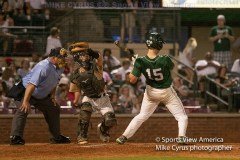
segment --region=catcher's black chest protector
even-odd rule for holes
[[[105,83],[103,78],[102,77],[99,81],[97,78],[94,74],[94,70],[92,69],[89,70],[84,72],[79,73],[79,69],[77,69],[71,77],[71,82],[75,83],[81,90],[84,94],[86,96],[92,98],[99,98],[99,95],[104,91]]]

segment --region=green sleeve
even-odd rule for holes
[[[216,30],[214,26],[211,30],[210,35],[210,37],[213,37],[217,35],[216,32]]]
[[[134,67],[131,73],[135,76],[138,77],[142,76],[141,75],[141,62],[140,64],[141,59],[139,58],[137,58],[134,64]]]
[[[167,57],[166,55],[166,64],[170,71],[171,70],[174,68],[174,64],[168,55]]]

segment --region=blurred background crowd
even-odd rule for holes
[[[88,41],[88,29],[92,33],[90,39],[98,35],[96,26],[99,25],[95,23],[88,26],[84,26],[87,30],[74,32],[70,29],[76,26],[75,13],[69,12],[63,9],[55,8],[57,4],[50,1],[40,0],[0,0],[0,53],[1,57],[0,78],[0,113],[13,113],[15,106],[12,100],[6,97],[6,93],[17,81],[23,77],[41,60],[47,57],[52,48],[61,47],[65,47],[68,43],[73,41],[75,35],[79,36],[78,40]],[[196,48],[200,47],[197,37],[193,38],[191,34],[187,35],[186,41],[180,47],[176,55],[172,55],[176,70],[174,74],[173,85],[185,107],[190,107],[192,112],[197,108],[197,112],[210,112],[209,106],[212,104],[217,104],[216,111],[228,110],[230,105],[234,112],[239,112],[240,102],[240,40],[231,27],[226,25],[226,17],[222,14],[215,17],[215,23],[210,31],[209,37],[203,38],[213,46],[213,51],[210,50],[205,53],[197,53]],[[173,43],[177,39],[172,39],[172,27],[168,17],[165,25],[159,18],[157,13],[150,10],[143,12],[138,12],[137,8],[154,8],[157,3],[161,7],[162,1],[145,1],[127,0],[125,1],[118,1],[114,4],[122,4],[124,8],[135,8],[132,10],[128,10],[123,13],[115,13],[120,17],[120,21],[114,17],[110,17],[111,11],[107,14],[103,11],[87,12],[86,15],[91,16],[92,14],[97,16],[96,20],[92,16],[92,21],[97,22],[101,19],[103,24],[101,35],[103,39],[94,39],[105,43],[113,41],[120,37],[123,43],[143,43],[147,32],[157,31],[163,34],[168,43]],[[133,67],[131,60],[131,55],[138,53],[134,48],[127,51],[121,51],[121,58],[113,53],[112,48],[102,48],[98,51],[103,54],[104,60],[104,72],[103,77],[106,83],[106,89],[109,95],[114,109],[116,113],[137,114],[140,110],[141,104],[146,84],[143,76],[136,84],[130,84],[128,80],[128,75],[131,71]],[[67,65],[57,88],[56,97],[58,103],[64,108],[62,113],[74,113],[75,109],[70,107],[75,96],[68,92],[69,86],[69,76],[77,67],[70,57]],[[155,112],[166,112],[163,104],[159,104],[159,108]],[[88,23],[88,19],[84,19],[78,23],[80,29],[84,25],[82,21]],[[63,24],[64,17],[71,21]],[[104,7],[111,7],[112,1],[107,4],[101,3],[102,4],[108,5]],[[60,28],[65,24],[69,24],[67,28]],[[69,1],[61,1],[61,3],[67,4]],[[90,1],[97,5],[99,1]],[[233,52],[237,53],[235,57],[231,56]],[[15,60],[21,57],[20,63]],[[203,59],[196,58],[200,54]],[[38,113],[38,111],[33,110],[33,113]],[[223,104],[223,108],[219,107]],[[171,28],[169,31],[167,27]]]
[[[143,78],[135,85],[130,84],[128,80],[128,75],[131,71],[132,67],[131,61],[126,58],[121,62],[115,57],[111,54],[111,50],[106,48],[103,52],[104,58],[104,70],[103,77],[106,83],[106,89],[111,98],[112,104],[114,108],[117,113],[139,113],[140,107],[145,87],[145,82]],[[4,58],[5,64],[0,71],[0,81],[1,107],[6,109],[5,112],[9,109],[14,109],[15,105],[12,103],[13,101],[5,96],[7,91],[21,78],[25,76],[34,66],[37,63],[48,56],[40,56],[36,54],[33,54],[32,57],[22,59],[20,66],[16,65],[13,58],[7,57],[9,58]],[[70,57],[68,60],[68,65],[65,69],[64,73],[61,78],[56,92],[56,99],[58,103],[62,106],[70,106],[74,98],[73,93],[68,92],[70,83],[69,78],[70,74],[76,69],[77,65],[75,65],[73,60]]]

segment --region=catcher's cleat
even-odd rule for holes
[[[122,135],[121,137],[120,135],[120,137],[116,139],[116,142],[119,144],[124,144],[127,140],[127,138],[126,137]]]
[[[19,136],[11,136],[10,139],[10,145],[24,145],[25,143],[24,139],[23,139]]]
[[[105,131],[106,132],[102,131],[101,126],[103,124],[99,123],[97,127],[97,130],[101,140],[104,142],[109,142],[110,138],[110,137],[109,133]]]
[[[79,137],[78,136],[77,143],[81,145],[86,144],[88,143],[88,139],[87,138]]]
[[[183,136],[179,136],[178,139],[178,145],[188,145],[187,141],[187,137]]]
[[[66,137],[62,135],[60,135],[56,138],[51,138],[50,140],[52,144],[62,144],[71,143],[71,141],[69,137]]]

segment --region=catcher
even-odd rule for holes
[[[79,66],[72,74],[70,78],[71,83],[70,84],[70,92],[74,92],[75,98],[73,104],[78,107],[78,102],[82,93],[83,93],[83,97],[80,109],[78,127],[78,144],[84,144],[88,143],[88,129],[91,115],[94,110],[100,112],[103,117],[102,122],[98,124],[97,128],[100,138],[104,142],[109,142],[110,136],[109,131],[117,122],[115,116],[109,97],[105,92],[105,83],[103,79],[103,59],[102,55],[98,52],[94,51],[90,49],[88,43],[84,42],[78,42],[80,43],[75,43],[71,45],[69,49],[72,56],[74,60]]]

